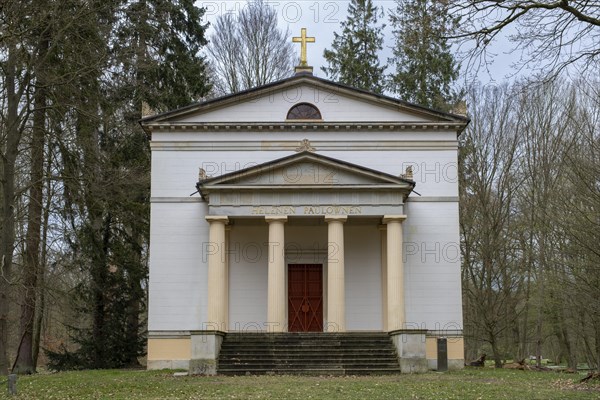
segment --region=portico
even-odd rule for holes
[[[205,218],[210,225],[208,242],[204,244],[208,258],[208,278],[209,286],[207,328],[225,331],[249,329],[230,319],[224,307],[230,297],[230,288],[226,278],[231,275],[227,249],[240,248],[244,243],[232,246],[226,241],[225,226],[229,225],[232,232],[241,224],[268,231],[266,243],[252,243],[267,248],[267,289],[266,320],[253,322],[251,329],[272,332],[309,329],[297,323],[290,327],[291,312],[322,319],[318,326],[329,332],[347,332],[346,315],[346,269],[345,228],[348,223],[358,226],[369,226],[373,229],[384,229],[386,239],[385,254],[381,254],[379,265],[366,265],[362,268],[376,269],[381,278],[379,298],[382,315],[387,324],[367,327],[372,330],[401,330],[405,319],[403,287],[404,283],[402,223],[407,217],[402,212],[404,203],[415,183],[407,178],[397,177],[309,152],[301,152],[287,157],[222,176],[202,179],[198,182],[198,190],[208,204],[208,214]],[[295,304],[288,299],[288,267],[306,259],[307,255],[323,267],[322,286],[323,302],[311,302],[307,295]],[[315,248],[302,248],[295,242],[286,242],[286,224],[303,225],[303,220],[322,225],[320,229],[326,231],[326,239],[315,254]]]
[[[248,329],[252,331],[283,332],[290,331],[288,324],[289,317],[287,288],[288,282],[286,255],[285,228],[288,216],[264,217],[264,221],[268,224],[268,248],[267,320],[249,327],[241,325],[227,319],[228,314],[223,305],[228,303],[230,289],[227,282],[229,267],[226,251],[228,243],[220,240],[224,238],[225,225],[230,219],[226,216],[206,216],[207,221],[211,224],[208,249],[209,267],[209,288],[207,329],[223,331]],[[349,217],[338,215],[322,216],[327,225],[327,247],[320,253],[311,251],[311,257],[321,262],[326,261],[326,277],[322,280],[327,282],[326,291],[326,311],[323,323],[324,331],[333,332],[346,332],[344,238],[344,226]],[[382,330],[389,331],[402,329],[405,321],[404,298],[404,268],[402,256],[402,221],[406,219],[406,215],[390,215],[382,217],[387,238],[385,252],[382,256],[385,260],[381,267],[387,269],[386,273],[382,273],[382,285],[391,296],[382,296],[382,311],[387,324],[382,326]],[[301,255],[295,247],[287,249],[297,253],[293,256],[288,255],[287,259]],[[306,308],[305,313],[315,311]],[[221,243],[220,247],[213,243]],[[258,218],[254,218],[258,225]]]

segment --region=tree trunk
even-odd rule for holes
[[[527,266],[525,288],[525,307],[523,312],[522,337],[520,340],[519,353],[518,359],[521,360],[529,357],[530,353],[528,342],[529,322],[531,291],[531,285],[533,270],[533,248],[534,244],[533,235],[533,229],[535,217],[534,208],[530,206],[529,231],[529,238],[527,245],[527,260],[526,264]],[[532,199],[530,199],[531,204],[533,204],[533,199],[535,196],[535,187],[532,187]]]
[[[46,106],[46,90],[43,77],[43,62],[38,70],[37,81],[35,90],[31,150],[31,175],[30,192],[27,215],[27,228],[23,271],[24,277],[24,291],[21,308],[20,327],[20,340],[17,355],[13,369],[13,373],[22,374],[30,374],[35,372],[36,368],[33,357],[33,330],[36,305],[41,235],[41,227],[43,192],[45,128]],[[40,59],[44,61],[49,44],[48,38],[41,39],[39,53]]]
[[[503,364],[502,362],[501,355],[500,355],[497,343],[497,338],[491,335],[490,339],[490,343],[492,350],[495,366],[495,368],[502,368]]]
[[[47,261],[47,242],[49,222],[50,210],[53,195],[52,190],[52,181],[48,179],[47,184],[45,206],[43,213],[41,249],[41,257],[38,270],[38,278],[37,293],[35,317],[32,355],[34,365],[37,365],[40,346],[41,344],[41,336],[43,325],[43,321],[45,306],[45,276]],[[46,164],[46,177],[51,176],[52,164],[51,151],[48,151],[48,156]]]
[[[130,298],[129,302],[127,324],[128,334],[127,343],[138,343],[140,332],[140,319],[141,301],[143,290],[141,286],[141,281],[142,277],[140,272],[142,259],[142,236],[134,226],[131,234],[132,246],[134,247],[135,257],[132,261],[133,269],[135,269],[135,273],[132,271],[128,274]],[[139,361],[133,353],[128,363],[131,367],[135,367],[139,366]]]
[[[537,280],[539,284],[538,289],[538,300],[537,304],[538,308],[537,312],[536,331],[536,364],[538,368],[542,368],[542,357],[543,335],[543,331],[545,298],[545,282],[546,280],[545,275],[547,263],[546,254],[546,234],[545,225],[544,225],[539,240],[540,243],[538,273]]]
[[[570,335],[568,328],[564,323],[565,320],[563,319],[562,331],[562,335],[564,339],[564,344],[566,352],[567,362],[568,368],[575,370],[577,369],[577,357],[575,347],[571,341],[572,339],[572,335]]]
[[[95,344],[94,349],[94,367],[99,368],[104,368],[106,360],[105,348],[104,344],[107,338],[106,325],[106,310],[107,302],[104,291],[107,287],[108,277],[108,251],[110,239],[110,227],[112,220],[110,213],[104,219],[101,232],[93,232],[94,236],[98,237],[97,233],[101,234],[98,253],[93,256],[91,276],[92,277],[93,305],[93,336]]]
[[[595,357],[595,368],[598,373],[600,373],[600,324],[596,324],[595,327],[595,347],[596,353],[594,359]]]
[[[21,135],[18,110],[21,94],[17,92],[16,80],[17,80],[15,52],[15,46],[10,46],[8,53],[8,60],[6,64],[6,73],[5,77],[7,102],[6,119],[6,142],[4,152],[1,156],[0,192],[2,196],[0,200],[1,204],[0,225],[0,336],[0,375],[7,375],[9,370],[8,349],[8,324],[12,268],[15,234],[15,217],[14,213],[15,189],[15,166]],[[23,83],[18,91],[23,92]]]
[[[128,329],[127,336],[128,334],[127,343],[136,343],[139,341],[140,331],[140,327],[139,318],[141,305],[139,296],[133,293],[138,293],[139,288],[137,282],[132,281],[131,284],[130,290],[133,295],[128,308],[127,329]],[[139,367],[139,360],[135,354],[131,353],[131,356],[127,363],[131,367]]]

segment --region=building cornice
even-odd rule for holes
[[[410,122],[406,123],[394,122],[374,122],[339,121],[335,122],[236,122],[220,123],[210,122],[200,123],[196,122],[192,123],[177,123],[165,122],[149,123],[143,126],[147,133],[159,131],[163,132],[168,131],[199,132],[225,132],[238,131],[242,132],[255,131],[265,132],[270,131],[343,131],[388,131],[392,132],[399,131],[423,131],[427,130],[440,131],[458,131],[463,129],[465,124],[460,122]]]
[[[150,142],[151,151],[296,151],[300,142],[296,140],[266,140],[233,140],[228,141],[220,140],[203,141],[199,140],[195,141],[173,141],[163,140]],[[336,141],[330,140],[312,140],[311,145],[318,151],[384,151],[407,150],[415,151],[422,150],[432,151],[441,150],[458,150],[458,140],[423,140],[419,141],[411,140],[349,140],[345,139]]]

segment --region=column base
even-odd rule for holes
[[[217,361],[210,359],[193,359],[189,363],[188,375],[195,375],[212,376],[217,375]]]
[[[426,336],[427,330],[395,330],[397,331],[388,332],[395,346],[398,355],[401,373],[424,373],[428,371],[428,362],[426,356]]]
[[[218,331],[197,331],[191,333],[191,359],[189,362],[189,375],[217,375],[217,362],[222,343],[223,342],[224,332]]]
[[[423,373],[428,372],[428,364],[426,359],[418,358],[401,358],[399,363],[400,367],[401,373],[406,374],[419,373]]]

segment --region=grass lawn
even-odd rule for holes
[[[289,400],[326,399],[363,400],[386,399],[576,399],[600,399],[600,384],[593,385],[576,383],[582,376],[555,373],[512,370],[496,370],[491,368],[477,369],[470,368],[463,371],[444,373],[366,377],[314,377],[280,376],[202,377],[174,377],[172,371],[130,371],[120,370],[69,372],[18,377],[18,396],[8,398],[6,378],[0,377],[1,388],[0,399],[187,399],[282,399]]]

